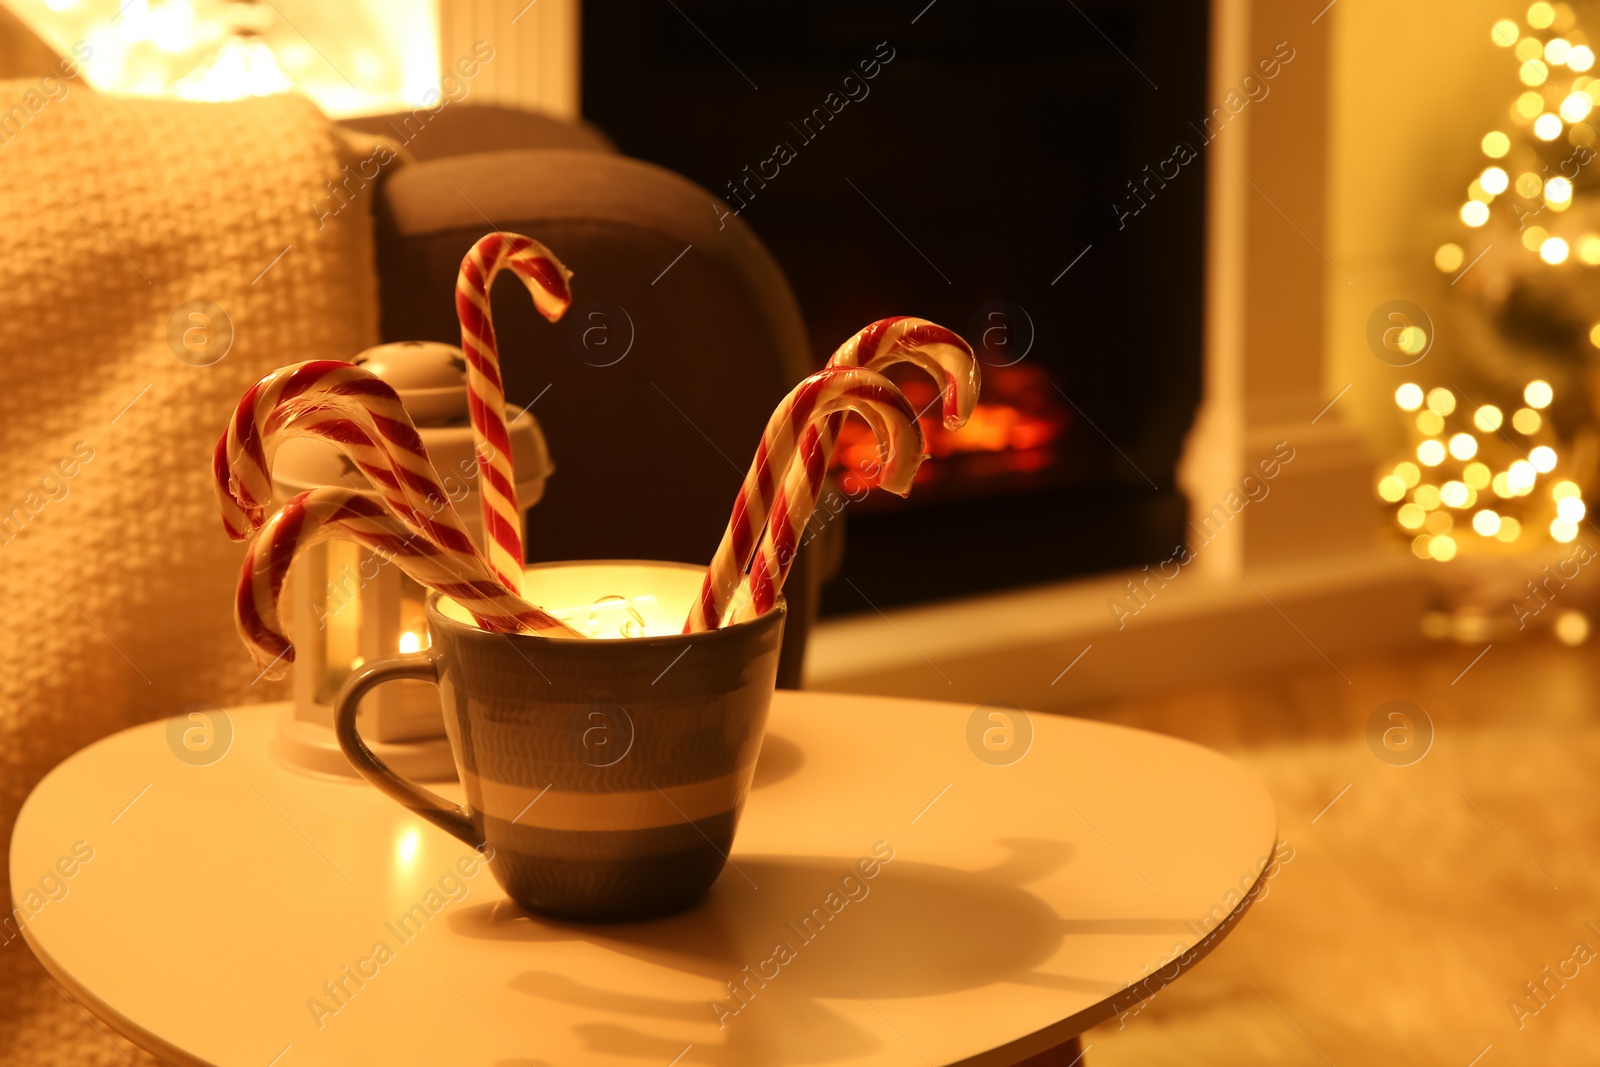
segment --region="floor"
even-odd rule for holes
[[[1293,851],[1235,933],[1195,970],[1141,1007],[1086,1034],[1086,1065],[1439,1063],[1458,1067],[1597,1062],[1600,1033],[1600,967],[1586,966],[1600,954],[1600,741],[1600,668],[1591,645],[1569,650],[1544,637],[1489,646],[1445,644],[1362,662],[1318,664],[1292,672],[1086,709],[1081,714],[1173,734],[1228,752],[1264,779],[1279,805],[1279,836]]]

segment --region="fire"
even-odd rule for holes
[[[1032,365],[985,369],[981,398],[968,422],[957,431],[943,427],[940,399],[933,385],[922,378],[909,378],[901,383],[904,394],[918,412],[930,459],[917,474],[918,483],[951,478],[957,469],[971,466],[974,477],[1002,471],[1033,471],[1049,466],[1054,460],[1054,446],[1067,425],[1068,411],[1053,395],[1046,372]],[[844,425],[833,459],[834,470],[859,470],[876,459],[876,442],[864,422],[853,417]],[[963,457],[979,456],[1000,462],[963,463]]]

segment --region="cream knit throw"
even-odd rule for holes
[[[285,691],[260,681],[233,632],[229,597],[243,551],[223,534],[208,477],[212,446],[239,396],[260,375],[281,364],[312,358],[349,358],[376,340],[377,308],[369,202],[322,221],[312,209],[354,156],[312,104],[289,96],[216,105],[114,98],[93,94],[78,79],[64,96],[10,121],[0,144],[0,650],[0,843],[8,853],[13,821],[26,794],[56,763],[100,737],[201,700],[225,704],[281,698]],[[0,1064],[148,1063],[136,1050],[124,1055],[51,985],[23,941],[7,925],[0,948]],[[169,341],[169,321],[179,306],[198,299],[218,305],[231,317],[236,337],[224,358],[208,367],[181,360]],[[0,118],[12,106],[40,87],[33,82],[0,82]],[[0,893],[6,919],[13,908],[8,885]]]

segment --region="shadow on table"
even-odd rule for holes
[[[889,1041],[916,1045],[915,1026],[898,1035],[894,1001],[1016,983],[1108,998],[1121,985],[1040,972],[1069,934],[1130,932],[1089,920],[1065,920],[1022,886],[1069,864],[1072,849],[1061,842],[1012,839],[1009,859],[988,871],[968,872],[898,859],[882,865],[874,879],[862,878],[855,857],[739,856],[702,903],[673,917],[637,924],[569,924],[538,918],[507,901],[460,909],[448,919],[455,932],[468,937],[551,944],[586,942],[635,960],[676,971],[683,998],[630,992],[626,984],[638,970],[619,963],[609,984],[535,967],[514,978],[512,987],[543,1001],[613,1014],[615,1023],[581,1022],[574,1026],[593,1053],[667,1063],[741,1064],[762,1060],[815,1064],[872,1054]],[[829,1001],[864,1005],[871,1028],[857,1026],[862,1010],[834,1011]]]
[[[751,784],[751,790],[758,790],[778,783],[792,776],[803,766],[805,759],[803,751],[798,744],[769,730],[764,737],[760,754]]]

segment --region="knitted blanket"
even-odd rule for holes
[[[210,451],[237,399],[252,381],[278,365],[313,358],[347,358],[376,341],[377,316],[369,189],[354,189],[355,210],[316,211],[356,157],[312,104],[293,96],[207,104],[106,97],[67,77],[0,83],[0,603],[0,846],[8,855],[12,826],[25,795],[51,767],[97,738],[199,701],[227,704],[283,698],[285,692],[257,676],[233,632],[230,597],[243,549],[224,538],[209,481]],[[144,1059],[64,999],[18,936],[8,884],[0,893],[0,1064],[123,1064]]]

